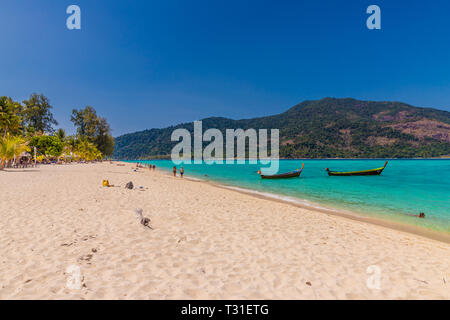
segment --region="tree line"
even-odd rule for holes
[[[0,96],[0,170],[7,166],[14,166],[24,156],[29,158],[35,149],[38,162],[58,161],[88,161],[99,160],[112,155],[114,148],[114,142],[109,124],[105,118],[98,116],[96,110],[90,106],[80,109],[73,109],[70,118],[76,129],[76,134],[68,136],[63,128],[55,129],[58,124],[51,111],[53,108],[48,98],[42,94],[32,93],[28,99],[21,102],[16,101],[6,96]]]
[[[280,129],[280,157],[285,158],[386,158],[437,157],[450,155],[450,142],[446,138],[449,132],[450,112],[428,108],[415,107],[399,102],[363,101],[349,98],[343,99],[326,98],[319,100],[302,102],[282,113],[270,116],[238,120],[216,117],[202,119],[203,130],[214,128],[225,134],[226,129]],[[185,128],[193,135],[193,123],[184,123],[179,125],[165,128],[147,130],[123,135],[115,138],[114,159],[144,159],[161,157],[170,158],[172,149],[178,142],[171,141],[171,134],[175,129]],[[439,125],[427,127],[430,122]],[[402,131],[401,127],[410,128]]]

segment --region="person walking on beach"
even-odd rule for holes
[[[153,170],[157,169],[156,168],[155,164],[154,166],[153,164]]]
[[[173,174],[175,178],[176,176],[177,169],[175,165],[173,168]]]
[[[180,174],[181,178],[183,178],[184,170],[184,169],[182,166],[180,169]]]

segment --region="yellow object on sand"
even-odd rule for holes
[[[107,180],[103,180],[102,185],[104,187],[110,187],[109,181]]]

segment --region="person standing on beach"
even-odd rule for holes
[[[175,165],[173,168],[173,174],[175,178],[176,176],[177,169]]]
[[[153,170],[157,169],[156,168],[155,164],[154,166],[153,164]]]
[[[183,178],[184,170],[184,169],[182,166],[180,169],[180,174],[181,178]]]

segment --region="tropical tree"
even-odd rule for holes
[[[64,136],[66,137],[62,140],[63,142],[63,153],[67,159],[67,157],[68,157],[73,159],[76,155],[74,154],[78,143],[79,143],[79,140],[74,136]]]
[[[87,161],[100,160],[101,160],[103,156],[101,152],[98,150],[94,144],[86,139],[80,139],[76,146],[75,150],[75,154],[80,158]]]
[[[46,157],[53,157],[58,158],[62,154],[64,146],[63,142],[56,136],[52,136],[45,135],[41,136],[35,136],[31,139],[30,146],[35,147],[37,151],[38,155],[43,155]]]
[[[60,128],[56,131],[55,136],[56,136],[62,141],[64,141],[66,137],[66,133],[64,129]]]
[[[85,139],[95,144],[96,148],[104,155],[107,156],[112,154],[114,149],[114,140],[112,136],[110,127],[106,119],[98,116],[95,109],[89,105],[84,108],[79,110],[75,109],[72,112],[71,120],[77,129],[77,133],[80,138]]]
[[[0,137],[0,169],[4,168],[10,160],[18,158],[24,152],[29,152],[30,148],[27,141],[23,137],[19,136],[10,136],[8,132],[4,137]]]
[[[54,118],[51,112],[52,107],[50,104],[49,99],[42,94],[33,93],[28,100],[23,101],[24,105],[23,113],[23,120],[26,127],[27,131],[33,134],[38,133],[42,134],[46,132],[50,133],[54,131],[53,126],[58,124]]]
[[[22,119],[20,115],[22,108],[21,104],[12,100],[11,98],[4,96],[0,97],[0,128],[1,134],[4,138],[8,132],[14,135],[19,135],[21,132],[21,125]]]
[[[104,118],[99,117],[99,122],[97,128],[97,134],[93,141],[96,146],[103,155],[108,156],[112,155],[114,150],[114,139],[111,134],[111,130],[110,127],[105,118]]]
[[[65,145],[70,152],[74,152],[79,141],[75,136],[67,136],[65,140]]]

